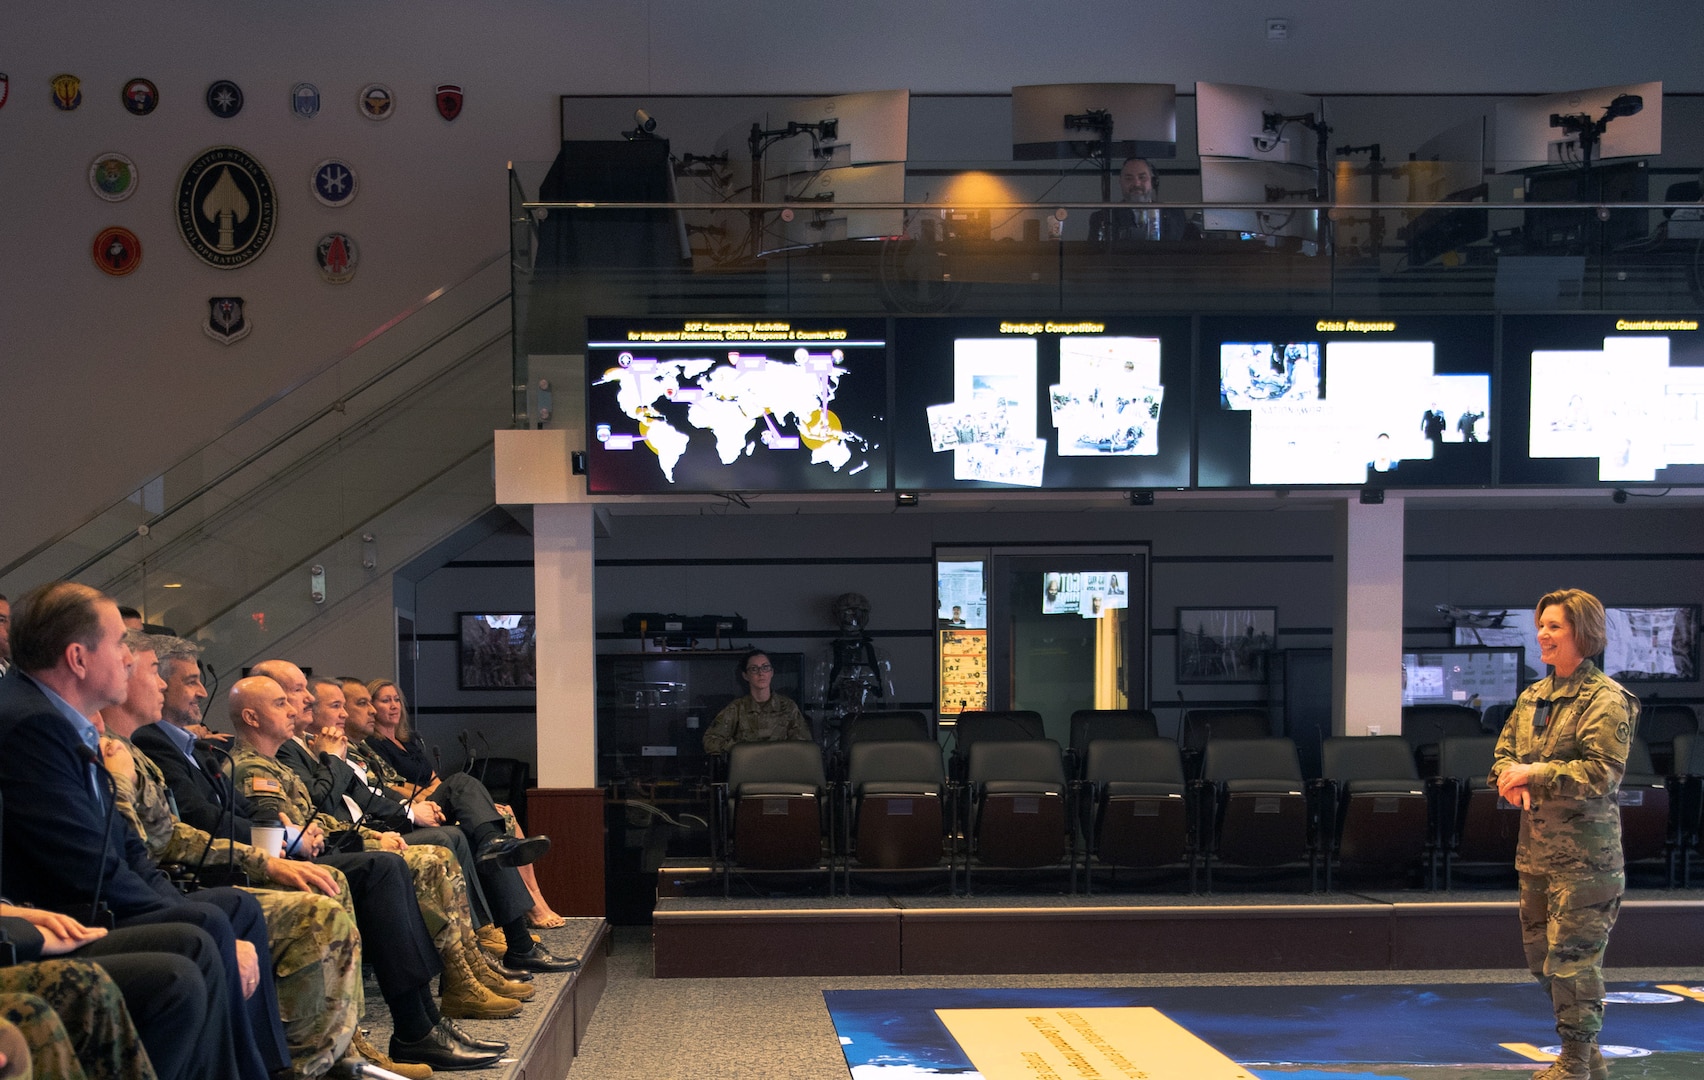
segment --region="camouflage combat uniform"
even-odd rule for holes
[[[703,746],[707,754],[725,754],[731,745],[737,742],[808,740],[812,738],[809,726],[796,703],[783,695],[772,693],[767,702],[757,702],[749,694],[733,701],[719,712],[703,736]]]
[[[318,1078],[345,1055],[364,1009],[359,937],[349,883],[336,868],[328,868],[341,890],[338,897],[267,887],[247,889],[260,903],[268,929],[275,984],[294,1073],[299,1076]],[[111,736],[129,750],[137,768],[134,780],[114,775],[118,809],[142,838],[157,863],[218,864],[234,854],[236,863],[256,885],[268,886],[267,855],[252,846],[212,837],[174,817],[167,782],[156,764],[122,736]]]
[[[1559,1033],[1565,1039],[1593,1043],[1602,1027],[1604,990],[1601,961],[1625,886],[1618,793],[1639,711],[1639,700],[1587,660],[1567,680],[1551,675],[1524,690],[1512,708],[1498,742],[1491,781],[1513,763],[1534,763],[1529,784],[1533,808],[1522,815],[1515,865],[1520,876],[1520,920],[1529,968],[1551,996]],[[1535,731],[1534,720],[1544,702],[1551,703],[1545,728]]]
[[[0,969],[0,1017],[16,1025],[22,1032],[34,1058],[34,1076],[40,1080],[86,1076],[90,1080],[155,1080],[155,1073],[126,1008],[119,987],[95,964],[76,960],[52,959]]]
[[[361,826],[341,822],[315,809],[310,794],[298,776],[286,765],[265,756],[246,743],[240,743],[234,753],[236,787],[248,800],[254,814],[284,814],[295,824],[305,827],[309,823],[318,823],[328,838],[353,830],[360,834],[366,850],[379,850],[381,834]],[[448,850],[434,845],[409,846],[399,853],[410,868],[415,893],[425,924],[440,952],[460,942],[463,929],[470,941],[473,936],[465,879],[455,858]]]

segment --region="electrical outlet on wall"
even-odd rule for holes
[[[1371,724],[1367,726],[1367,735],[1374,736],[1381,734],[1381,726],[1376,724]]]

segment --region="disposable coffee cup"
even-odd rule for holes
[[[286,829],[281,826],[252,826],[251,831],[251,845],[271,857],[281,857],[286,838]]]

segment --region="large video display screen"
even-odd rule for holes
[[[691,319],[588,319],[587,476],[592,493],[881,490],[889,483],[886,322],[880,319],[707,318]]]
[[[1394,487],[1489,485],[1492,479],[1492,445],[1501,433],[1493,429],[1491,400],[1493,325],[1489,316],[1398,316],[1390,318],[1276,316],[1202,319],[1197,373],[1198,485],[1204,487],[1367,485]]]
[[[895,323],[894,486],[906,490],[1037,488],[1065,489],[1180,488],[1190,485],[1189,349],[1190,325],[1188,318],[1033,319],[909,318]]]
[[[1591,316],[1506,316],[1503,322],[1503,426],[1512,434],[1500,451],[1499,482],[1513,484],[1704,484],[1704,335],[1696,318]]]

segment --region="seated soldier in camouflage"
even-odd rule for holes
[[[8,1054],[0,1064],[0,1080],[12,1075],[39,1080],[158,1080],[116,985],[97,965],[75,961],[51,961],[44,964],[24,964],[0,969],[0,1031],[7,1025],[18,1040],[14,1045],[22,1054]],[[53,994],[53,1003],[38,995],[37,990]]]
[[[473,964],[486,971],[478,948],[467,905],[465,884],[455,859],[444,849],[429,845],[408,847],[398,835],[345,825],[316,810],[304,784],[290,768],[275,759],[276,747],[293,736],[295,716],[287,695],[273,679],[253,675],[234,684],[230,695],[231,719],[239,738],[234,756],[236,787],[258,817],[277,818],[293,829],[300,822],[299,854],[310,859],[346,845],[401,854],[411,873],[416,900],[442,962],[441,1010],[452,1034],[460,1031],[448,1022],[453,1018],[497,1019],[519,1015],[521,1001],[495,992],[480,981]],[[464,1047],[503,1046],[492,1040],[459,1039]],[[398,1040],[393,1038],[391,1057],[407,1061],[414,1051],[406,1047],[398,1054]]]
[[[760,650],[753,649],[747,652],[736,665],[736,674],[748,687],[748,694],[730,703],[719,712],[703,736],[703,746],[707,754],[725,754],[735,742],[806,740],[813,738],[809,726],[795,701],[771,691],[774,669],[769,657]]]
[[[141,838],[158,864],[181,864],[193,871],[205,865],[221,867],[233,861],[257,888],[250,890],[261,905],[268,926],[275,982],[294,1074],[299,1077],[321,1077],[350,1052],[385,1068],[396,1066],[358,1035],[358,1022],[363,1009],[359,938],[348,881],[334,868],[273,858],[251,846],[213,837],[174,818],[166,782],[157,765],[133,745],[130,738],[140,728],[160,721],[165,683],[160,679],[154,642],[149,635],[130,630],[123,640],[134,656],[126,701],[101,711],[103,762],[116,783],[117,807]]]

